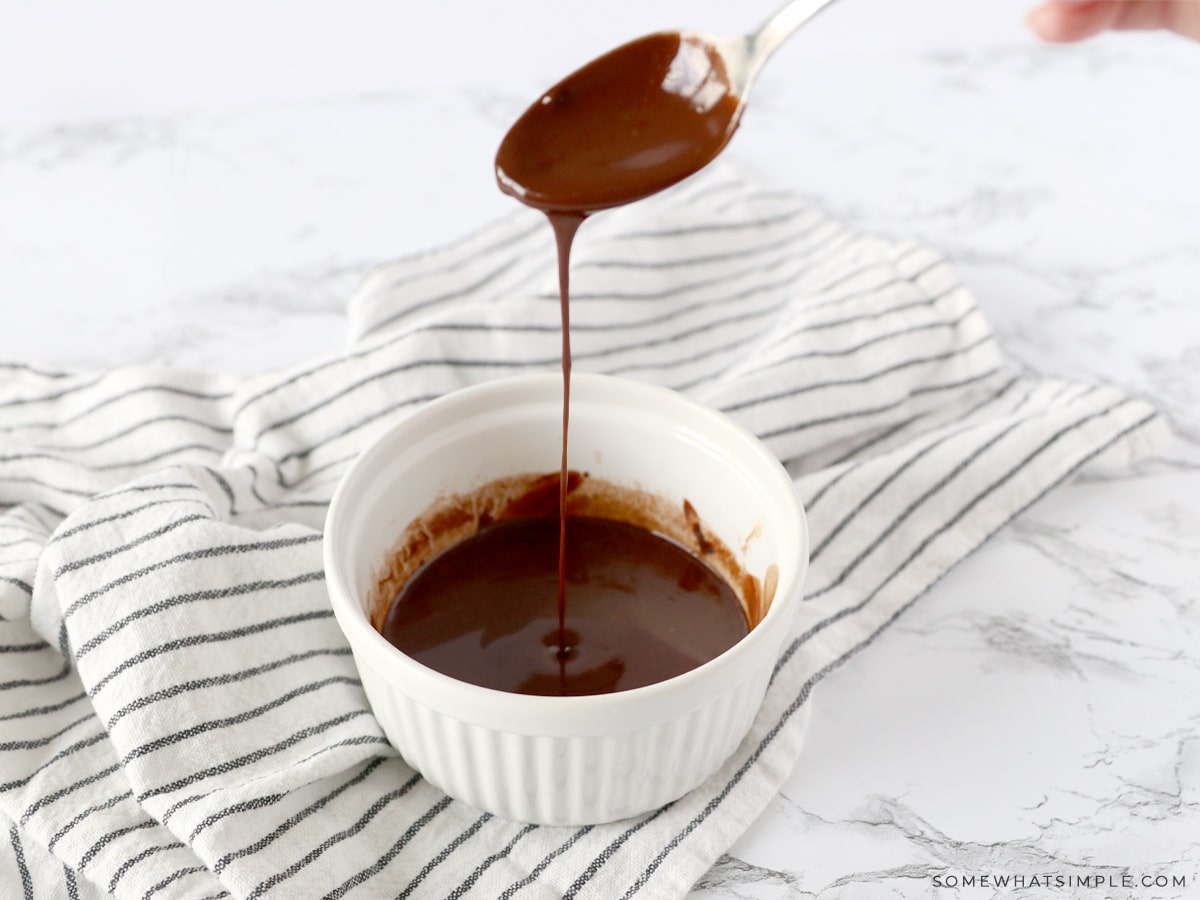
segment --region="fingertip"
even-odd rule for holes
[[[1026,24],[1036,36],[1049,42],[1056,31],[1054,21],[1055,17],[1054,12],[1047,4],[1030,10],[1026,15]]]
[[[1110,24],[1111,14],[1120,4],[1107,3],[1102,0],[1050,0],[1027,15],[1028,25],[1040,39],[1053,43],[1065,43],[1078,41],[1098,33]]]

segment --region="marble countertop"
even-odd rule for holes
[[[766,70],[730,154],[758,177],[812,198],[861,229],[922,239],[944,250],[977,295],[1008,356],[1028,370],[1117,383],[1155,402],[1177,436],[1165,454],[1130,471],[1089,472],[1035,505],[941,582],[879,640],[825,681],[816,697],[806,748],[793,774],[760,819],[695,887],[695,898],[1200,896],[1200,238],[1200,46],[1161,35],[1115,34],[1078,47],[1042,47],[1023,30],[1021,0],[968,5],[950,0],[843,0],[792,41]],[[585,6],[516,0],[503,4],[243,4],[225,0],[154,6],[123,0],[97,5],[77,1],[24,7],[0,32],[0,358],[75,369],[142,361],[246,373],[304,360],[341,346],[344,300],[373,263],[449,240],[512,209],[492,185],[491,158],[505,128],[542,87],[591,56],[640,33],[681,25],[734,34],[768,11],[708,0],[613,1]],[[981,876],[1104,876],[1104,888],[962,886]]]

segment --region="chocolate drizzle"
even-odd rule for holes
[[[644,515],[630,515],[617,504],[596,503],[600,515],[567,515],[572,495],[590,495],[568,469],[571,369],[569,278],[572,242],[585,218],[594,212],[640,199],[682,180],[715,158],[736,128],[739,107],[720,58],[708,46],[681,33],[664,33],[634,41],[598,59],[555,86],[527,110],[506,136],[495,159],[500,188],[547,215],[556,238],[562,333],[562,435],[555,510],[531,515],[548,486],[533,485],[523,496],[501,481],[483,489],[501,492],[527,514],[515,515],[510,507],[470,500],[473,523],[455,516],[453,503],[434,514],[446,528],[413,531],[418,547],[401,546],[381,580],[383,599],[374,623],[393,644],[432,667],[466,681],[516,692],[565,695],[629,689],[678,675],[720,654],[742,637],[763,613],[761,584],[736,570],[732,554],[705,532],[697,512],[684,500],[680,540],[671,540]]]

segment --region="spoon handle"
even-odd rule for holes
[[[747,83],[754,77],[763,64],[796,29],[834,0],[790,0],[747,37],[750,59]]]

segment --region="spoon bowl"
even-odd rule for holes
[[[707,165],[724,149],[736,129],[758,71],[789,35],[833,0],[792,0],[751,34],[738,38],[724,38],[693,31],[663,32],[642,37],[597,58],[551,88],[520,117],[503,140],[496,159],[496,173],[500,188],[528,205],[548,212],[585,214],[639,200],[677,183]]]

